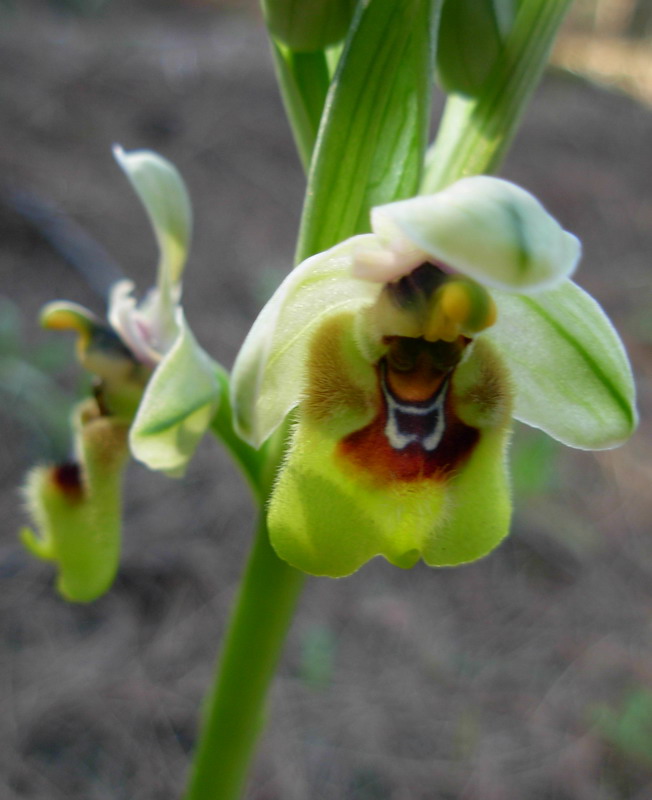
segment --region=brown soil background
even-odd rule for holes
[[[309,580],[271,699],[270,716],[247,796],[250,800],[647,800],[652,796],[652,575],[650,428],[651,385],[652,113],[633,99],[559,72],[549,76],[537,94],[502,174],[532,190],[585,244],[578,280],[603,303],[627,342],[639,381],[643,424],[630,444],[612,453],[592,454],[555,450],[548,457],[549,477],[539,486],[526,485],[524,474],[517,474],[517,513],[512,536],[493,556],[462,569],[400,571],[377,559],[348,580]],[[20,0],[14,13],[0,17],[0,292],[23,309],[24,357],[61,345],[33,322],[45,301],[66,297],[103,311],[103,303],[21,209],[25,193],[85,228],[144,289],[150,284],[157,255],[146,221],[109,153],[112,143],[157,149],[176,162],[187,180],[196,210],[196,237],[185,290],[187,316],[203,345],[228,366],[265,296],[290,266],[304,183],[275,87],[265,38],[255,8],[114,0],[95,16],[75,17],[37,0]],[[0,797],[57,800],[165,800],[179,796],[195,736],[196,720],[250,538],[252,514],[246,490],[220,447],[207,440],[184,481],[167,481],[134,464],[127,473],[124,563],[113,592],[90,607],[68,606],[53,592],[51,568],[26,556],[15,535],[24,520],[17,486],[30,465],[47,454],[49,435],[37,410],[26,423],[24,399],[14,386],[13,400],[2,396],[0,466],[1,537],[0,551]],[[604,720],[628,720],[627,704],[636,708],[633,743],[625,746]],[[516,471],[525,470],[540,439],[517,433]],[[45,390],[38,403],[44,419],[55,398]],[[67,369],[60,384],[74,387],[76,370]]]

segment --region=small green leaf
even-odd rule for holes
[[[152,469],[163,471],[174,477],[182,475],[189,460],[210,423],[216,408],[220,392],[214,363],[198,344],[179,310],[177,318],[180,332],[176,341],[154,372],[147,386],[130,432],[129,443],[133,456]]]
[[[516,391],[515,418],[540,429],[565,444],[582,449],[605,449],[615,447],[627,439],[636,427],[635,389],[630,365],[620,339],[598,303],[574,283],[568,280],[558,287],[527,296],[519,296],[497,291],[492,292],[498,308],[498,322],[482,335],[492,341],[508,363]]]
[[[180,280],[189,250],[192,225],[192,213],[188,193],[184,182],[175,166],[165,158],[151,151],[141,150],[127,152],[117,145],[114,149],[114,156],[125,173],[144,206],[154,230],[160,253],[159,276],[159,285],[176,285]]]
[[[573,272],[580,255],[580,243],[576,237],[562,229],[560,225],[530,193],[507,181],[487,176],[476,176],[460,180],[436,194],[408,199],[373,209],[372,216],[374,232],[391,245],[392,238],[407,239],[437,261],[488,286],[519,292],[552,285]]]
[[[440,0],[371,0],[359,17],[349,36],[328,96],[312,164],[298,247],[298,262],[354,234],[369,231],[369,210],[372,206],[415,194],[418,188],[426,145],[430,111],[435,25]]]

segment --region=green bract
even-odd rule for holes
[[[621,342],[600,307],[568,278],[579,258],[580,246],[529,193],[505,181],[484,176],[464,179],[435,195],[390,204],[372,210],[373,233],[354,237],[305,261],[284,281],[257,319],[235,363],[232,386],[236,423],[243,438],[259,447],[294,407],[297,411],[288,452],[271,498],[268,519],[271,541],[281,558],[313,574],[343,576],[378,554],[403,567],[423,558],[430,565],[451,565],[479,558],[496,546],[509,530],[510,506],[505,454],[513,416],[572,446],[595,449],[616,446],[629,436],[636,424],[632,375]]]

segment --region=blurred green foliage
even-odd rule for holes
[[[316,625],[309,628],[302,637],[299,670],[299,676],[304,683],[315,689],[322,689],[328,686],[332,680],[336,642],[335,636],[329,628],[320,625]]]
[[[613,748],[621,756],[637,765],[652,769],[652,691],[637,686],[629,691],[619,706],[615,708],[604,705],[595,707],[592,714],[596,731],[605,742]]]
[[[525,498],[542,495],[554,489],[560,448],[557,442],[541,431],[524,426],[519,424],[515,433],[511,455],[513,490],[517,498]]]
[[[71,362],[70,343],[53,338],[44,345],[34,346],[28,345],[23,335],[23,317],[18,307],[6,297],[0,295],[0,408],[4,416],[13,422],[17,422],[27,432],[27,446],[33,455],[61,460],[67,457],[69,448],[69,414],[75,398],[58,386],[53,377]]]

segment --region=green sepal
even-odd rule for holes
[[[502,50],[503,43],[516,18],[517,0],[445,0],[442,10],[437,49],[437,65],[439,81],[445,91],[475,96],[483,87]]]
[[[145,391],[129,435],[129,443],[133,456],[153,470],[163,471],[173,478],[182,475],[200,440],[207,429],[215,412],[220,394],[220,388],[216,374],[216,365],[199,345],[187,325],[179,308],[176,320],[179,332],[176,340],[154,371]]]
[[[428,136],[436,22],[440,0],[371,0],[357,18],[350,32],[328,95],[312,163],[297,253],[298,262],[355,234],[369,230],[369,210],[374,205],[413,195],[418,188]]]
[[[94,400],[87,400],[78,406],[73,416],[77,461],[55,467],[37,467],[29,473],[24,492],[28,509],[38,529],[38,534],[24,527],[20,534],[23,544],[37,557],[55,562],[58,570],[57,587],[62,596],[73,602],[91,602],[109,590],[118,568],[121,542],[121,489],[122,475],[128,456],[127,436],[128,426],[122,421],[101,415]]]
[[[572,273],[580,257],[581,248],[578,238],[563,229],[534,196],[511,182],[488,176],[475,176],[460,180],[436,194],[412,198],[372,209],[372,221],[374,232],[391,246],[394,240],[407,240],[436,261],[487,286],[512,291],[525,292],[553,285]]]
[[[577,285],[568,280],[557,287],[527,296],[494,291],[493,296],[498,308],[498,322],[483,334],[501,352],[509,366],[516,391],[515,417],[529,425],[541,429],[564,444],[581,449],[606,449],[618,446],[628,438],[635,429],[638,419],[635,402],[635,388],[630,365],[622,343],[611,323],[597,302]]]
[[[357,4],[357,0],[311,0],[299,3],[295,0],[262,0],[262,6],[268,28],[273,37],[281,43],[295,51],[303,53],[318,51],[335,44],[345,37]]]
[[[330,81],[330,72],[325,54],[321,51],[310,53],[299,53],[272,41],[272,50],[277,78],[287,116],[290,123],[303,169],[308,172]]]
[[[185,184],[178,171],[172,163],[155,152],[147,150],[125,151],[117,145],[114,149],[114,155],[118,163],[125,173],[141,201],[151,222],[160,251],[159,276],[159,289],[162,284],[172,286],[179,283],[189,250],[192,227],[192,214],[190,201]]]

